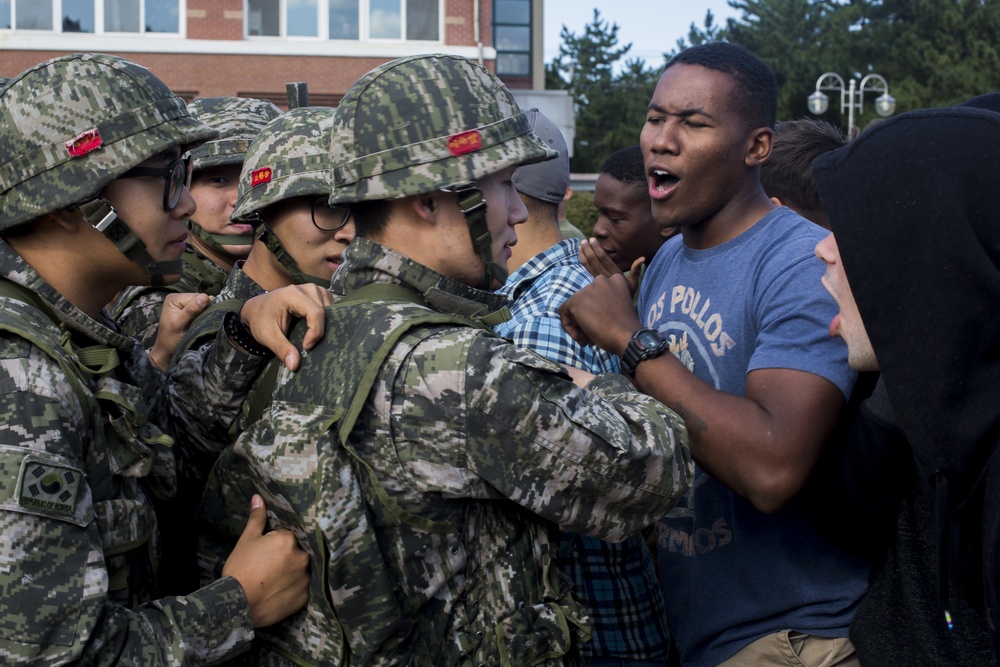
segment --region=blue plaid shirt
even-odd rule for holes
[[[619,373],[619,363],[617,357],[595,346],[580,346],[561,327],[558,309],[574,293],[592,282],[592,277],[579,261],[579,239],[565,239],[533,257],[511,274],[506,283],[498,292],[508,296],[511,319],[495,327],[495,331],[520,346],[531,349],[547,359],[596,373]]]
[[[613,657],[631,660],[666,661],[669,639],[661,590],[656,578],[654,562],[641,535],[637,533],[621,543],[613,544],[575,533],[564,532],[560,543],[560,567],[573,580],[575,596],[591,611],[592,642],[580,646],[584,657]],[[499,292],[508,296],[512,319],[494,327],[497,333],[553,361],[581,368],[593,373],[619,372],[619,358],[593,346],[581,347],[562,328],[557,310],[565,300],[593,280],[579,261],[579,239],[566,239],[537,255],[517,269]]]

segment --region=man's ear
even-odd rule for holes
[[[779,207],[783,206],[783,204],[779,198],[773,196],[769,198],[772,203]]]
[[[436,193],[428,193],[411,197],[411,204],[414,210],[420,218],[433,222],[436,218],[439,208],[436,199]]]
[[[745,162],[747,166],[752,168],[760,165],[767,160],[771,152],[773,145],[773,129],[766,127],[762,127],[754,129],[749,138],[748,150],[745,158]]]

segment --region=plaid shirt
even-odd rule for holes
[[[579,239],[565,239],[530,259],[511,274],[506,283],[498,292],[509,297],[512,319],[495,327],[495,331],[522,347],[529,348],[549,360],[597,373],[619,373],[619,363],[617,357],[594,346],[580,346],[561,327],[558,309],[569,297],[592,281],[592,277],[579,261]]]
[[[614,657],[631,660],[666,661],[669,641],[665,610],[653,560],[641,535],[637,533],[621,543],[610,543],[575,533],[563,532],[560,546],[560,567],[574,583],[574,594],[591,612],[592,641],[579,647],[585,657]],[[510,298],[511,319],[495,327],[496,332],[551,360],[596,373],[619,372],[618,358],[594,346],[581,347],[561,327],[558,309],[566,299],[593,280],[579,261],[579,239],[566,239],[537,255],[517,269],[499,291]]]

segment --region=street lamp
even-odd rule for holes
[[[846,93],[844,81],[838,74],[831,72],[826,72],[819,77],[816,83],[816,91],[807,97],[809,111],[815,115],[821,115],[827,111],[829,104],[829,98],[822,90],[839,91],[841,96],[841,115],[847,110],[848,116],[848,137],[853,135],[855,110],[863,114],[863,100],[865,89],[875,92],[882,91],[881,95],[874,100],[875,109],[879,116],[886,117],[892,115],[895,110],[896,101],[888,92],[888,85],[886,81],[881,75],[872,73],[861,79],[860,85],[856,87],[856,82],[853,78],[849,80]],[[855,103],[855,92],[858,92],[858,99]]]

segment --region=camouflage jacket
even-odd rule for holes
[[[174,356],[174,363],[193,350],[202,355],[206,354],[222,327],[226,313],[238,309],[244,301],[265,290],[243,271],[244,259],[236,262],[221,292],[213,298],[211,303],[191,324],[179,343]],[[234,442],[236,434],[242,432],[245,425],[244,417],[249,405],[244,404],[242,413],[231,426],[224,439],[226,444]],[[277,368],[270,368],[268,372],[273,376]],[[251,389],[250,396],[254,395]]]
[[[226,280],[226,270],[189,245],[182,257],[183,263],[183,272],[179,282],[165,287],[135,286],[124,289],[110,306],[111,317],[115,320],[122,332],[139,340],[146,349],[151,348],[155,342],[161,309],[166,296],[171,293],[198,292],[213,295],[218,294]]]
[[[160,512],[160,526],[163,539],[162,558],[172,565],[170,575],[159,577],[166,593],[178,594],[193,590],[199,579],[196,561],[196,536],[191,528],[197,506],[202,495],[207,475],[222,448],[232,442],[244,423],[240,416],[226,429],[213,433],[214,447],[209,451],[197,450],[192,453],[185,440],[185,434],[178,434],[176,448],[190,453],[190,463],[180,470],[179,481],[180,493],[166,504],[166,512]],[[261,288],[243,272],[242,260],[236,263],[222,292],[212,298],[212,303],[191,324],[175,351],[171,364],[174,373],[183,373],[186,382],[195,384],[199,382],[197,365],[191,365],[191,359],[207,357],[216,343],[226,312],[238,309],[244,300],[260,292]]]
[[[210,306],[192,322],[175,351],[175,360],[190,350],[204,349],[205,344],[210,342],[222,327],[222,322],[226,313],[237,308],[246,300],[262,292],[262,288],[242,270],[244,259],[236,262],[220,292],[213,296]]]
[[[274,525],[293,529],[312,558],[310,601],[307,608],[258,636],[252,655],[257,664],[340,665],[548,665],[572,663],[575,643],[589,638],[586,616],[553,565],[558,525],[609,540],[620,540],[663,515],[688,488],[693,471],[682,420],[660,403],[640,393],[621,375],[598,376],[585,391],[576,387],[560,367],[495,335],[476,320],[503,305],[503,297],[461,285],[372,242],[355,238],[332,282],[339,303],[327,309],[326,339],[306,355],[297,373],[281,372],[269,408],[218,461],[203,504],[202,567],[210,578],[236,539],[249,493],[263,491]],[[414,298],[350,301],[374,284],[394,286]]]
[[[184,430],[193,449],[217,448],[212,437],[232,420],[247,389],[260,370],[260,362],[226,344],[209,355],[186,357],[169,379],[152,365],[140,344],[119,333],[105,313],[95,321],[60,296],[4,242],[0,241],[0,272],[9,281],[26,288],[32,299],[0,297],[0,499],[0,664],[198,665],[215,663],[244,650],[253,634],[245,597],[238,582],[227,577],[188,596],[153,600],[158,549],[157,518],[152,508],[153,498],[168,498],[175,491],[178,467],[188,457],[171,446],[171,426]]]

